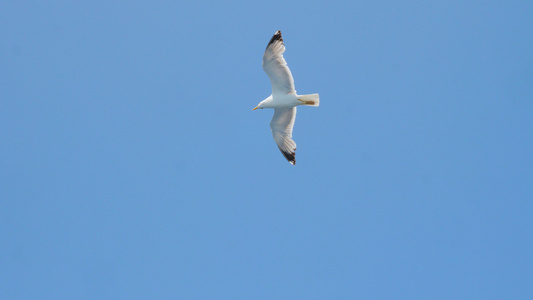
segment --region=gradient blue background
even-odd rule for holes
[[[533,286],[533,1],[196,1],[2,1],[0,11],[0,299],[532,299]],[[263,50],[277,29],[283,30],[287,58],[299,93],[321,93],[321,107],[299,107],[294,134],[298,146],[296,167],[287,163],[275,145],[268,125],[273,111],[251,109],[270,94],[270,82],[260,67]]]

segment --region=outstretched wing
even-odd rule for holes
[[[296,143],[292,139],[292,133],[295,120],[296,112],[296,106],[291,108],[276,108],[274,115],[270,123],[271,128],[273,137],[278,146],[278,147],[287,160],[293,165],[295,165],[295,159]]]
[[[281,32],[278,30],[271,39],[267,46],[267,47],[263,56],[263,68],[270,79],[272,86],[272,94],[287,94],[296,93],[294,86],[294,81],[290,70],[283,56],[285,48],[282,37]]]

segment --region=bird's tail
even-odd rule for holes
[[[298,95],[298,100],[302,102],[302,106],[303,105],[318,107],[319,105],[319,94],[317,93],[313,94],[303,95]]]

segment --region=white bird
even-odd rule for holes
[[[279,30],[273,36],[267,46],[263,58],[263,68],[270,79],[272,86],[272,94],[264,100],[259,103],[253,110],[267,108],[274,108],[275,112],[270,124],[273,137],[283,155],[293,165],[295,165],[295,156],[296,144],[292,139],[292,133],[296,115],[296,106],[303,105],[319,107],[319,94],[297,95],[294,85],[294,81],[290,70],[283,56],[285,49],[281,33]]]

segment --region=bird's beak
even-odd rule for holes
[[[259,108],[259,106],[256,107],[251,110],[255,110]]]

